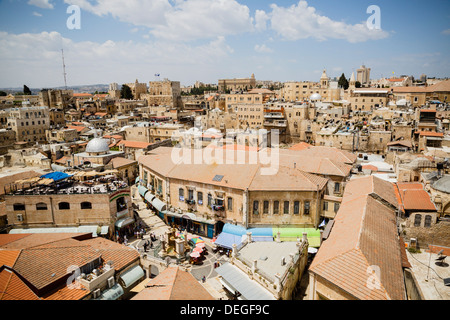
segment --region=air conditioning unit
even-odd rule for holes
[[[94,290],[93,294],[93,298],[95,299],[100,297],[101,292],[100,289],[95,289],[97,290]]]
[[[110,279],[109,277],[107,281],[108,285],[108,288],[111,288],[113,285],[114,287],[115,281],[114,277],[110,277]]]
[[[17,216],[17,220],[21,222],[23,221],[23,215],[22,214],[18,214]]]

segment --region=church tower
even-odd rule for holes
[[[320,86],[323,90],[324,89],[328,88],[328,85],[329,79],[326,73],[326,71],[324,68],[322,75],[320,79]]]

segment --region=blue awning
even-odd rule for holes
[[[115,285],[108,289],[103,291],[100,297],[93,300],[116,300],[125,293],[124,292],[123,288],[120,285],[116,283]]]
[[[143,198],[148,191],[148,189],[146,187],[142,186],[138,186],[138,191],[141,196],[142,196]]]
[[[223,232],[235,235],[241,236],[245,234],[246,234],[247,230],[245,227],[237,225],[235,225],[227,223],[228,224],[225,224],[222,230]]]
[[[44,175],[39,178],[53,179],[55,181],[59,181],[67,178],[71,176],[72,175],[67,174],[63,172],[56,171]]]
[[[218,235],[216,240],[214,244],[221,247],[229,249],[233,249],[233,244],[235,244],[238,246],[241,244],[242,240],[242,236],[233,234],[227,232],[223,232]]]
[[[136,265],[127,271],[123,273],[120,277],[124,283],[124,288],[128,288],[133,284],[142,278],[145,274],[144,270],[138,265]]]

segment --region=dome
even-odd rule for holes
[[[311,101],[316,100],[321,100],[321,98],[322,98],[320,94],[316,93],[315,93],[311,95],[310,98]]]
[[[109,143],[107,139],[98,138],[94,138],[87,144],[86,148],[86,152],[91,153],[97,153],[108,152],[109,150]]]

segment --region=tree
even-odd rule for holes
[[[28,86],[24,85],[23,87],[23,91],[24,95],[32,95],[32,93]]]
[[[125,84],[123,84],[121,88],[121,94],[120,92],[121,99],[132,100],[133,98],[133,96],[131,88]]]
[[[7,92],[3,91],[0,91],[0,96],[7,96]]]
[[[361,83],[358,81],[356,81],[355,84],[355,88],[361,88]]]
[[[340,77],[338,81],[338,85],[343,88],[345,89],[343,90],[347,90],[349,86],[349,83],[344,74],[343,72],[342,75]]]

